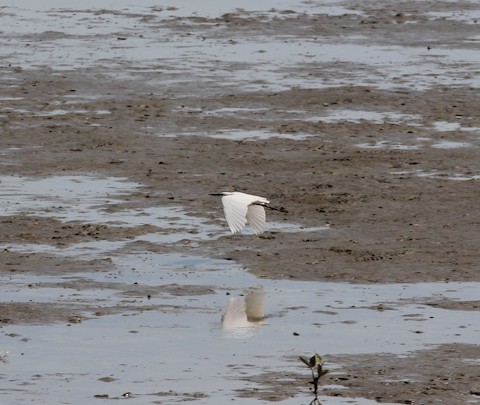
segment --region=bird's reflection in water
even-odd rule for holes
[[[265,305],[265,294],[262,286],[258,286],[250,289],[244,297],[231,297],[228,304],[222,319],[223,330],[226,336],[241,338],[251,336],[255,334],[255,329],[264,323],[265,317],[264,311]]]

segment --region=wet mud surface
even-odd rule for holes
[[[16,202],[20,192],[2,187],[0,272],[4,281],[27,275],[61,277],[72,275],[72,281],[56,281],[55,286],[85,291],[99,286],[74,274],[115,272],[117,263],[109,257],[127,252],[186,253],[233,261],[260,279],[369,283],[478,282],[480,205],[478,197],[480,132],[478,51],[480,7],[471,2],[345,2],[323,10],[316,2],[259,12],[237,9],[211,16],[183,13],[182,7],[54,9],[42,15],[60,23],[49,30],[11,28],[18,8],[5,6],[3,20],[10,16],[2,41],[0,113],[0,185],[55,176],[89,176],[125,179],[140,185],[115,197],[115,201],[98,201],[97,207],[110,222],[62,217],[61,195],[58,204],[29,208]],[[324,384],[341,385],[349,389],[326,388],[322,393],[328,396],[362,397],[381,402],[425,404],[440,401],[451,404],[480,401],[478,345],[450,343],[400,356],[395,354],[325,355],[338,373],[327,376]],[[123,293],[124,300],[98,308],[95,302],[0,302],[1,325],[89,322],[90,318],[138,309],[138,301],[167,292],[174,296],[196,296],[214,293],[215,286],[165,284],[160,287],[115,283],[100,288]],[[267,232],[261,236],[229,234],[219,201],[207,194],[232,189],[268,197],[274,206],[287,208],[289,214],[268,211]],[[121,223],[124,212],[155,210],[159,207],[183,207],[187,220],[204,222],[170,244],[141,239],[150,234],[168,235],[182,228],[173,222]],[[300,373],[292,372],[287,382],[275,385],[273,372],[245,378],[265,388],[237,394],[275,402],[295,395],[307,386]],[[56,254],[79,244],[126,242],[112,253],[94,257]],[[448,310],[479,311],[478,301],[438,298],[427,305]],[[76,18],[90,30],[61,28]],[[142,302],[142,310],[163,311],[164,305]],[[46,280],[25,289],[52,287]],[[35,251],[35,245],[43,245],[46,251]]]

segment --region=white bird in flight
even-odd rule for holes
[[[223,206],[225,216],[230,229],[233,234],[240,232],[248,222],[253,229],[258,236],[264,232],[266,220],[265,208],[286,212],[284,209],[280,209],[268,206],[269,202],[266,198],[239,192],[223,192],[210,195],[222,195],[221,199]]]

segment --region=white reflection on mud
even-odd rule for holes
[[[198,392],[209,397],[197,399],[199,404],[219,404],[234,397],[237,389],[263,389],[260,385],[240,379],[263,372],[303,370],[291,358],[318,350],[324,355],[389,352],[403,354],[439,343],[478,343],[480,315],[477,311],[448,310],[434,305],[445,300],[461,301],[476,300],[480,283],[436,283],[369,285],[261,280],[265,295],[265,321],[259,326],[224,331],[221,318],[230,297],[248,293],[248,287],[260,282],[235,263],[195,256],[137,253],[113,258],[119,273],[85,273],[53,278],[18,275],[1,285],[1,294],[10,301],[44,302],[48,299],[59,304],[97,302],[97,309],[85,312],[87,319],[81,323],[68,326],[64,324],[26,326],[5,324],[1,331],[2,350],[10,352],[4,366],[10,378],[0,380],[0,388],[8,403],[17,404],[15,399],[32,395],[40,405],[55,402],[86,403],[95,395],[106,393],[113,397],[127,391],[146,401],[154,400],[156,394],[161,392],[171,401],[187,392]],[[133,308],[118,315],[95,315],[93,311],[127,302]],[[79,290],[74,287],[74,279],[96,281],[91,289]],[[325,398],[325,404],[345,404],[347,399]],[[279,402],[285,405],[298,404],[299,397]],[[203,287],[208,293],[198,295],[192,286]],[[151,295],[149,299],[141,289],[147,287]],[[355,403],[369,404],[374,402],[356,399]],[[108,377],[112,381],[106,384],[100,379]],[[62,283],[62,279],[71,283],[69,288]],[[26,288],[26,283],[34,283],[35,287]],[[266,403],[258,400],[244,403]]]

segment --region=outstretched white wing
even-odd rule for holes
[[[239,192],[223,192],[222,202],[226,219],[232,233],[236,233],[241,231],[248,222],[251,225],[257,235],[263,233],[266,221],[265,210],[262,204],[269,204],[268,200],[262,197]]]
[[[250,204],[248,208],[246,215],[246,220],[252,227],[257,235],[262,234],[264,231],[266,220],[266,216],[264,207],[260,205]]]
[[[232,233],[236,233],[241,231],[245,226],[247,222],[247,216],[248,204],[241,198],[239,199],[237,195],[233,194],[231,195],[227,195],[222,197],[222,202],[225,216],[230,229]]]

